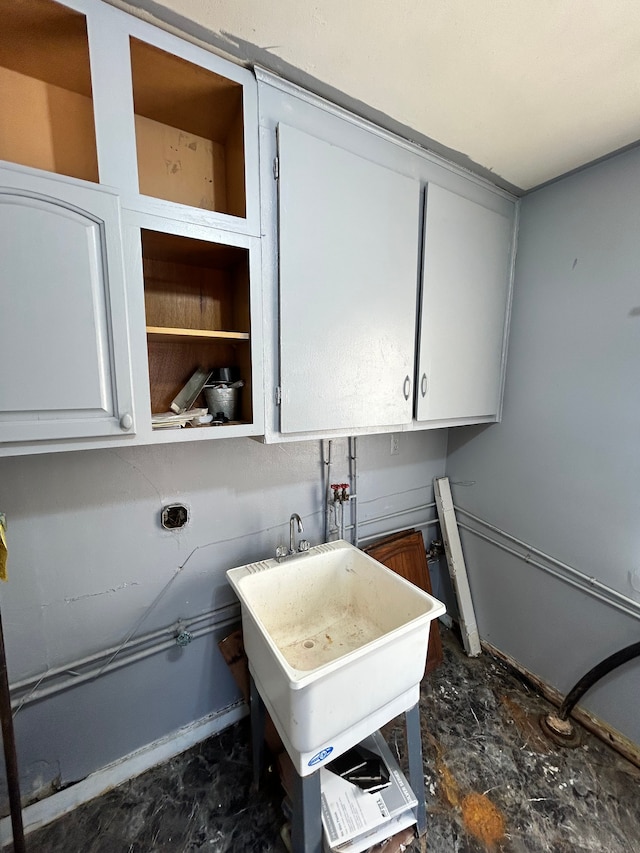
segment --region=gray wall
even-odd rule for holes
[[[224,574],[227,568],[273,554],[275,545],[288,537],[288,518],[296,510],[304,519],[306,536],[314,543],[323,540],[321,461],[319,441],[267,447],[249,439],[227,439],[204,443],[53,454],[0,460],[0,506],[9,520],[9,581],[0,591],[11,683],[119,644],[133,631],[144,634],[234,601]],[[27,795],[53,782],[68,784],[136,749],[236,701],[240,697],[216,646],[227,626],[195,641],[182,651],[176,647],[48,699],[24,707],[15,718],[23,791]],[[447,434],[440,431],[400,436],[400,454],[391,458],[388,434],[359,439],[361,519],[432,501],[432,477],[444,474]],[[188,503],[193,519],[182,533],[169,533],[159,526],[160,507],[175,500]],[[347,481],[346,440],[334,442],[335,479]],[[426,518],[424,513],[364,528],[363,535]]]
[[[628,574],[638,566],[640,482],[638,375],[640,330],[638,275],[640,252],[640,152],[636,150],[526,197],[523,206],[503,424],[449,431],[448,475],[453,479],[456,502],[539,548],[639,600]],[[121,643],[136,625],[141,634],[231,602],[224,569],[270,554],[286,535],[289,513],[300,512],[312,542],[322,539],[321,461],[318,441],[267,447],[246,438],[203,443],[56,454],[0,460],[0,506],[9,519],[10,581],[0,589],[11,682]],[[22,709],[15,719],[24,792],[28,794],[58,779],[63,785],[239,699],[216,645],[223,629],[193,642],[184,652],[173,649]],[[639,637],[639,623],[469,535],[463,541],[482,636],[561,690],[567,690],[594,662]],[[362,519],[431,501],[433,477],[445,473],[446,431],[400,435],[400,456],[391,457],[389,435],[360,438],[360,497]],[[588,695],[586,707],[640,744],[637,661],[611,675]],[[162,504],[184,500],[192,510],[191,524],[180,534],[164,532],[157,523]],[[346,480],[345,441],[335,445],[335,480]],[[420,520],[410,516],[362,529],[365,535]]]
[[[565,179],[523,199],[503,422],[497,426],[450,431],[447,471],[453,482],[455,503],[639,602],[630,580],[640,563],[640,150],[635,150]],[[464,546],[481,635],[561,691],[567,691],[594,663],[640,637],[640,622],[465,533]],[[602,681],[585,699],[583,705],[640,745],[640,660],[635,660]]]

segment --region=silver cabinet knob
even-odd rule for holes
[[[130,413],[127,412],[122,415],[120,419],[119,424],[122,430],[129,430],[133,425],[133,419]]]
[[[411,386],[411,380],[408,374],[405,378],[403,386],[403,392],[405,400],[408,400],[409,398]]]
[[[423,373],[421,380],[421,393],[422,397],[425,397],[426,395],[427,390],[428,386],[428,382],[426,373]]]

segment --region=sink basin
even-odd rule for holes
[[[241,602],[244,642],[251,674],[298,773],[303,776],[317,769],[417,702],[427,654],[430,622],[445,612],[444,605],[344,540],[317,546],[284,561],[267,560],[229,570],[226,574]]]

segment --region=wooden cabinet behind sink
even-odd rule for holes
[[[410,530],[387,537],[363,549],[366,553],[404,578],[430,594],[432,594],[431,584],[423,537],[420,531]],[[442,647],[437,620],[433,620],[431,624],[425,675],[439,666],[443,659]]]

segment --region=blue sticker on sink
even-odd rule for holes
[[[333,750],[332,746],[323,749],[308,761],[308,766],[313,766],[321,762],[330,755]]]

